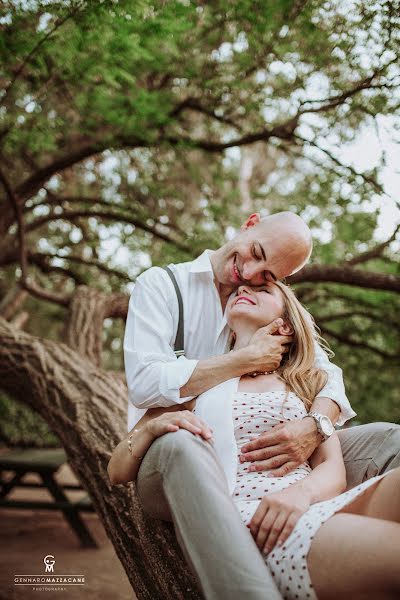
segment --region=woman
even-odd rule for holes
[[[285,422],[306,417],[313,400],[325,383],[326,375],[313,367],[315,339],[320,342],[310,315],[301,305],[288,287],[278,282],[255,288],[241,286],[226,308],[235,349],[247,346],[255,331],[278,318],[283,318],[279,334],[292,334],[294,342],[278,371],[237,378],[231,400],[231,414],[236,444],[236,482],[231,496],[260,550],[283,597],[293,599],[347,597],[396,598],[400,593],[400,468],[370,479],[346,492],[346,474],[339,440],[336,432],[319,446],[307,461],[283,477],[268,477],[268,471],[255,472],[253,467],[246,468],[240,452],[242,446],[260,432]],[[148,411],[132,433],[116,447],[109,464],[109,473],[112,483],[123,483],[135,479],[142,458],[155,437],[184,428],[213,444],[212,431],[201,415],[202,398],[207,392],[197,398],[193,413],[194,400],[182,411],[161,408]]]

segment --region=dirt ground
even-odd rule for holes
[[[66,522],[62,514],[57,511],[41,511],[6,509],[0,509],[0,600],[52,600],[56,597],[60,600],[137,600],[133,590],[98,517],[93,513],[81,513],[82,517],[99,546],[97,549],[82,549],[73,531]],[[44,575],[43,557],[51,553],[55,558],[54,575],[84,575],[86,583],[82,586],[66,586],[62,589],[45,589],[40,585],[36,590],[29,586],[14,586],[14,575]],[[47,492],[28,488],[19,488],[7,497],[18,499],[48,499]],[[57,479],[65,483],[75,482],[75,478],[68,466],[64,465],[57,475]],[[78,498],[83,492],[68,492],[71,498]]]

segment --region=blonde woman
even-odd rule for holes
[[[338,435],[333,432],[315,451],[308,460],[282,477],[270,477],[270,471],[256,471],[254,466],[247,466],[241,448],[262,430],[277,428],[289,421],[306,418],[313,400],[325,383],[326,373],[314,368],[314,339],[320,342],[311,317],[288,287],[279,282],[272,282],[260,287],[240,286],[228,305],[228,322],[232,330],[234,349],[245,348],[258,330],[278,318],[282,319],[280,335],[293,335],[292,345],[280,368],[273,372],[252,374],[231,380],[231,394],[224,400],[235,444],[234,457],[227,455],[227,433],[219,420],[213,421],[211,408],[219,400],[220,386],[202,394],[181,412],[159,408],[147,413],[132,432],[116,447],[109,464],[109,475],[112,483],[124,483],[135,479],[141,459],[154,440],[159,436],[185,429],[214,445],[224,467],[233,501],[269,568],[282,597],[289,600],[324,599],[347,597],[354,599],[367,597],[385,599],[398,598],[400,591],[400,468],[395,468],[346,491],[346,474]]]

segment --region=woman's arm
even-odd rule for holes
[[[345,467],[339,439],[337,433],[333,433],[325,442],[321,443],[309,458],[309,462],[313,470],[309,475],[302,480],[291,485],[290,488],[298,489],[302,491],[310,501],[311,504],[332,498],[346,490],[347,484]]]
[[[284,543],[292,531],[301,515],[305,513],[311,504],[332,498],[346,490],[346,474],[339,439],[335,432],[331,437],[320,445],[311,456],[309,462],[314,470],[301,481],[291,484],[281,491],[269,493],[263,497],[248,526],[260,550],[268,552],[278,543]]]
[[[128,434],[117,446],[113,452],[107,468],[109,478],[112,484],[126,483],[135,480],[142,460],[136,457],[143,457],[155,439],[163,434],[176,431],[180,428],[184,428],[195,434],[200,434],[207,440],[211,439],[212,433],[206,422],[193,414],[191,410],[172,410],[176,407],[172,406],[167,408],[161,407],[147,410],[145,414]],[[195,398],[182,406],[193,408],[195,404]],[[130,452],[128,441],[132,433],[131,444]]]
[[[135,480],[142,460],[135,457],[143,457],[156,437],[148,430],[148,422],[140,427],[140,421],[116,447],[113,452],[107,468],[110,481],[113,485],[127,482]],[[132,433],[131,446],[133,455],[131,455],[128,444],[129,437]],[[134,434],[134,429],[140,429]]]

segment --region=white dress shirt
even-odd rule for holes
[[[128,413],[128,431],[136,424],[149,407],[166,406],[184,403],[195,396],[180,397],[180,389],[190,378],[199,360],[224,354],[228,349],[229,327],[223,314],[219,295],[214,283],[214,275],[210,259],[213,250],[206,250],[194,261],[169,266],[173,270],[182,295],[184,308],[184,333],[185,355],[177,359],[173,349],[178,323],[178,304],[175,290],[167,272],[159,267],[152,267],[138,277],[130,298],[124,340],[124,354],[126,378],[129,392]],[[325,370],[328,375],[328,382],[318,395],[336,401],[342,411],[336,425],[342,425],[356,414],[352,409],[345,393],[341,369],[330,362],[325,352],[316,343],[316,357],[315,366]],[[226,437],[219,443],[231,445],[233,433],[233,421],[231,435],[226,429]],[[216,386],[213,390],[232,385],[233,379]],[[210,390],[197,398],[196,405],[196,415],[200,397],[215,393]],[[220,411],[223,403],[215,402],[214,410]]]

